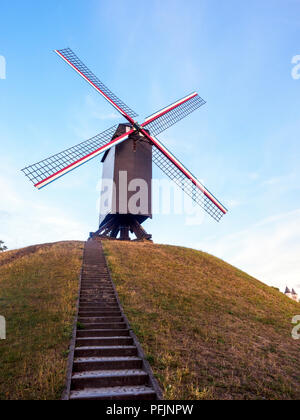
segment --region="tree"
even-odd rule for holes
[[[8,249],[7,248],[6,246],[5,246],[3,241],[1,239],[0,242],[0,252],[2,252]]]

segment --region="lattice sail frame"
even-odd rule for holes
[[[115,146],[121,142],[126,140],[133,131],[133,130],[117,138],[112,140],[117,128],[117,124],[101,133],[81,143],[25,168],[21,170],[37,188],[41,188],[79,166],[94,158],[100,154],[104,153],[109,148]]]
[[[151,135],[155,136],[161,133],[181,120],[202,106],[207,102],[196,93],[194,93],[165,108],[153,115],[147,118],[142,125],[143,128],[146,128],[150,131]]]
[[[88,68],[70,48],[58,50],[54,51],[68,64],[81,76],[94,88],[109,102],[126,118],[131,122],[133,122],[133,118],[137,117],[138,115],[109,89],[105,84],[101,82],[97,76]]]
[[[213,195],[203,186],[202,190],[197,187],[194,183],[183,174],[181,170],[174,165],[158,148],[154,146],[152,152],[152,159],[158,168],[163,172],[173,181],[196,203],[200,206],[215,220],[219,222],[225,213],[203,192],[206,191]]]

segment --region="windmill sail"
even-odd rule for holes
[[[126,140],[133,131],[131,130],[124,134],[116,138],[112,139],[116,131],[117,125],[116,125],[90,139],[63,151],[39,162],[22,169],[24,173],[33,183],[39,189],[45,186],[79,166],[85,163],[108,150],[112,147]]]
[[[59,50],[54,51],[68,64],[95,89],[109,102],[113,105],[115,109],[123,115],[129,122],[134,123],[133,118],[137,117],[137,114],[130,108],[98,79],[98,78],[78,57],[70,48]]]
[[[197,93],[193,93],[148,117],[142,125],[143,128],[147,128],[150,132],[154,136],[159,134],[179,121],[206,103]]]
[[[153,149],[153,162],[188,195],[199,205],[214,219],[218,222],[228,211],[201,182],[170,152],[158,139],[151,136],[143,129],[143,135],[150,140],[155,147]]]

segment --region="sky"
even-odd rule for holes
[[[138,121],[195,90],[207,101],[206,105],[159,136],[160,140],[206,185],[230,211],[219,223],[201,215],[196,223],[190,223],[188,214],[157,214],[144,224],[156,242],[191,247],[211,253],[245,271],[266,283],[282,290],[287,286],[300,290],[300,164],[300,118],[300,0],[166,0],[162,1],[130,0],[13,0],[1,3],[0,49],[0,237],[10,249],[46,242],[87,238],[89,232],[97,229],[101,167],[100,159],[95,159],[40,191],[36,191],[20,171],[24,167],[89,138],[122,121],[110,105],[60,60],[52,50],[71,47],[111,90],[140,115]],[[158,170],[154,169],[154,177],[165,178]]]

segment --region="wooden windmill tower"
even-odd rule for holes
[[[134,233],[137,239],[150,239],[151,235],[147,234],[141,225],[145,220],[152,217],[151,198],[152,161],[187,194],[211,216],[218,222],[228,211],[189,170],[158,140],[156,136],[206,103],[197,93],[193,93],[148,117],[141,125],[135,120],[137,114],[133,111],[104,85],[85,65],[74,53],[70,48],[62,50],[54,51],[107,100],[128,122],[112,127],[92,138],[37,163],[27,167],[22,170],[39,190],[79,166],[104,153],[103,161],[103,181],[110,181],[110,186],[103,192],[99,228],[93,235],[97,236],[129,240],[129,232]],[[134,199],[135,191],[132,186],[138,179],[143,187],[143,194],[139,197],[140,204],[133,209],[131,203]]]
[[[140,136],[138,132],[135,132],[124,142],[106,152],[102,160],[103,164],[102,187],[100,210],[99,230],[96,234],[117,238],[119,234],[121,240],[129,240],[130,236],[130,232],[134,233],[137,239],[151,239],[151,235],[147,234],[141,225],[146,220],[152,217],[152,148],[151,144]],[[117,129],[115,136],[116,138],[130,130],[130,124],[120,124]],[[139,205],[137,206],[134,198],[137,194],[136,189],[139,189],[138,197]],[[133,188],[129,187],[133,184]]]

